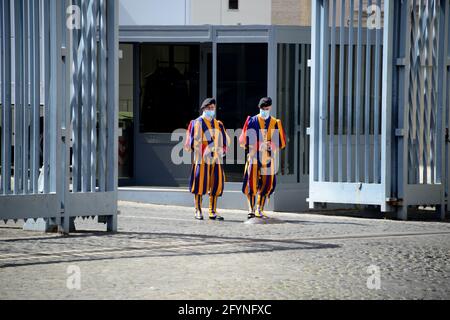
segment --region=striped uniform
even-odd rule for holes
[[[222,161],[221,152],[225,155],[229,142],[229,138],[226,133],[223,123],[217,120],[210,121],[203,116],[191,121],[187,131],[185,149],[194,152],[194,161],[191,172],[189,188],[190,192],[196,195],[195,201],[196,209],[201,210],[201,196],[207,193],[210,195],[210,214],[216,214],[217,197],[222,196],[224,188],[225,178]]]
[[[270,197],[275,190],[276,184],[275,163],[274,159],[278,151],[285,148],[286,144],[286,136],[281,121],[273,117],[269,117],[266,121],[258,115],[252,117],[248,117],[244,125],[242,133],[239,139],[241,147],[245,148],[248,153],[247,160],[244,173],[242,191],[248,198],[250,210],[253,212],[256,205],[263,210],[266,199]],[[270,144],[271,150],[265,151],[260,149],[263,143]],[[259,199],[254,199],[257,194]]]

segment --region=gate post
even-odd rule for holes
[[[441,220],[444,220],[449,209],[449,191],[450,178],[449,174],[450,166],[450,155],[448,146],[449,142],[448,134],[450,111],[450,49],[450,2],[447,0],[440,0],[439,23],[440,42],[439,47],[439,61],[438,65],[443,66],[439,68],[438,93],[439,91],[438,101],[442,116],[441,123],[441,140],[438,142],[440,146],[441,154],[438,160],[439,169],[441,173],[440,182],[445,185],[442,191],[442,203],[439,208],[438,207]]]
[[[398,168],[393,161],[394,176],[396,179],[396,190],[395,199],[401,199],[404,205],[396,208],[397,218],[406,221],[408,212],[406,187],[408,183],[408,146],[409,132],[411,129],[409,125],[410,109],[408,91],[410,85],[411,45],[411,36],[408,34],[411,29],[411,15],[412,5],[410,1],[404,2],[396,2],[394,7],[395,13],[394,15],[396,19],[393,32],[397,37],[393,44],[395,53],[394,58],[397,62],[394,68],[396,83],[395,90],[393,94],[397,96],[396,110],[397,110],[398,119],[392,121],[396,126],[394,129],[396,133],[395,136],[394,151],[397,157]]]
[[[118,189],[118,122],[119,107],[118,102],[119,101],[118,92],[119,75],[118,56],[119,45],[118,32],[119,17],[118,12],[118,0],[107,0],[107,26],[108,70],[108,81],[107,90],[109,99],[108,102],[111,108],[114,112],[108,112],[107,118],[108,130],[108,138],[109,144],[107,154],[107,167],[106,186],[107,190],[114,193],[114,198],[117,199]],[[113,232],[117,232],[117,200],[112,207],[115,214],[108,216],[107,221],[107,231]],[[113,141],[111,144],[111,138]]]
[[[316,144],[317,127],[316,122],[318,107],[320,80],[319,74],[320,70],[320,61],[319,57],[320,53],[320,32],[321,34],[320,11],[319,0],[312,0],[312,14],[311,37],[311,86],[310,91],[310,126],[308,129],[308,133],[310,137],[310,159],[309,163],[310,167],[309,182],[310,186],[318,178],[318,173],[316,163],[316,159],[318,159],[318,148]],[[310,198],[309,201],[309,208],[314,210],[315,206],[314,200]]]
[[[381,148],[381,179],[382,189],[384,192],[384,200],[381,205],[381,211],[384,212],[392,211],[393,208],[388,204],[388,200],[392,197],[392,182],[391,178],[392,174],[392,144],[393,140],[392,127],[392,111],[393,61],[393,55],[394,5],[394,0],[388,0],[384,2],[383,58],[383,62],[382,101],[382,125]]]

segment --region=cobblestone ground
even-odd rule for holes
[[[105,226],[92,220],[76,220],[76,226],[79,231],[67,237],[21,231],[19,224],[0,225],[0,299],[315,299],[450,299],[450,224],[446,222],[420,221],[397,221],[381,219],[370,219],[311,214],[273,213],[273,217],[282,220],[280,224],[244,224],[247,214],[243,211],[222,210],[225,222],[193,221],[193,212],[189,208],[120,202],[119,230],[117,234],[104,233]],[[370,265],[379,267],[380,289],[368,289],[367,281],[376,277],[367,272]],[[80,270],[80,288],[73,288],[75,271]]]

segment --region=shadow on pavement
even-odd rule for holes
[[[111,248],[105,247],[95,251],[81,249],[72,254],[68,251],[59,253],[56,251],[38,255],[31,252],[24,256],[22,252],[13,263],[2,262],[0,254],[0,268],[10,268],[19,266],[42,265],[91,261],[159,257],[201,256],[218,255],[245,254],[297,250],[309,250],[332,249],[340,248],[340,245],[314,242],[279,239],[238,237],[216,236],[194,234],[172,233],[119,232],[113,235],[114,240],[110,242]],[[104,232],[82,232],[64,238],[76,239],[74,238],[112,235]],[[10,240],[30,242],[38,240],[34,239],[12,239]],[[42,237],[43,240],[50,239],[54,240],[59,238]],[[50,248],[51,242],[45,245]]]

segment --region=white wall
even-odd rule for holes
[[[119,0],[119,25],[182,25],[189,24],[190,14],[189,15],[190,0]]]
[[[210,24],[219,25],[233,25],[240,24],[244,25],[255,24],[262,24],[266,25],[271,24],[271,0],[239,0],[239,10],[228,10],[228,0],[191,0],[191,24],[194,25]]]
[[[271,10],[272,0],[239,0],[239,10],[228,10],[228,0],[119,0],[119,21],[120,25],[202,25],[206,24],[219,25],[237,25],[262,24],[266,25],[271,24]]]

